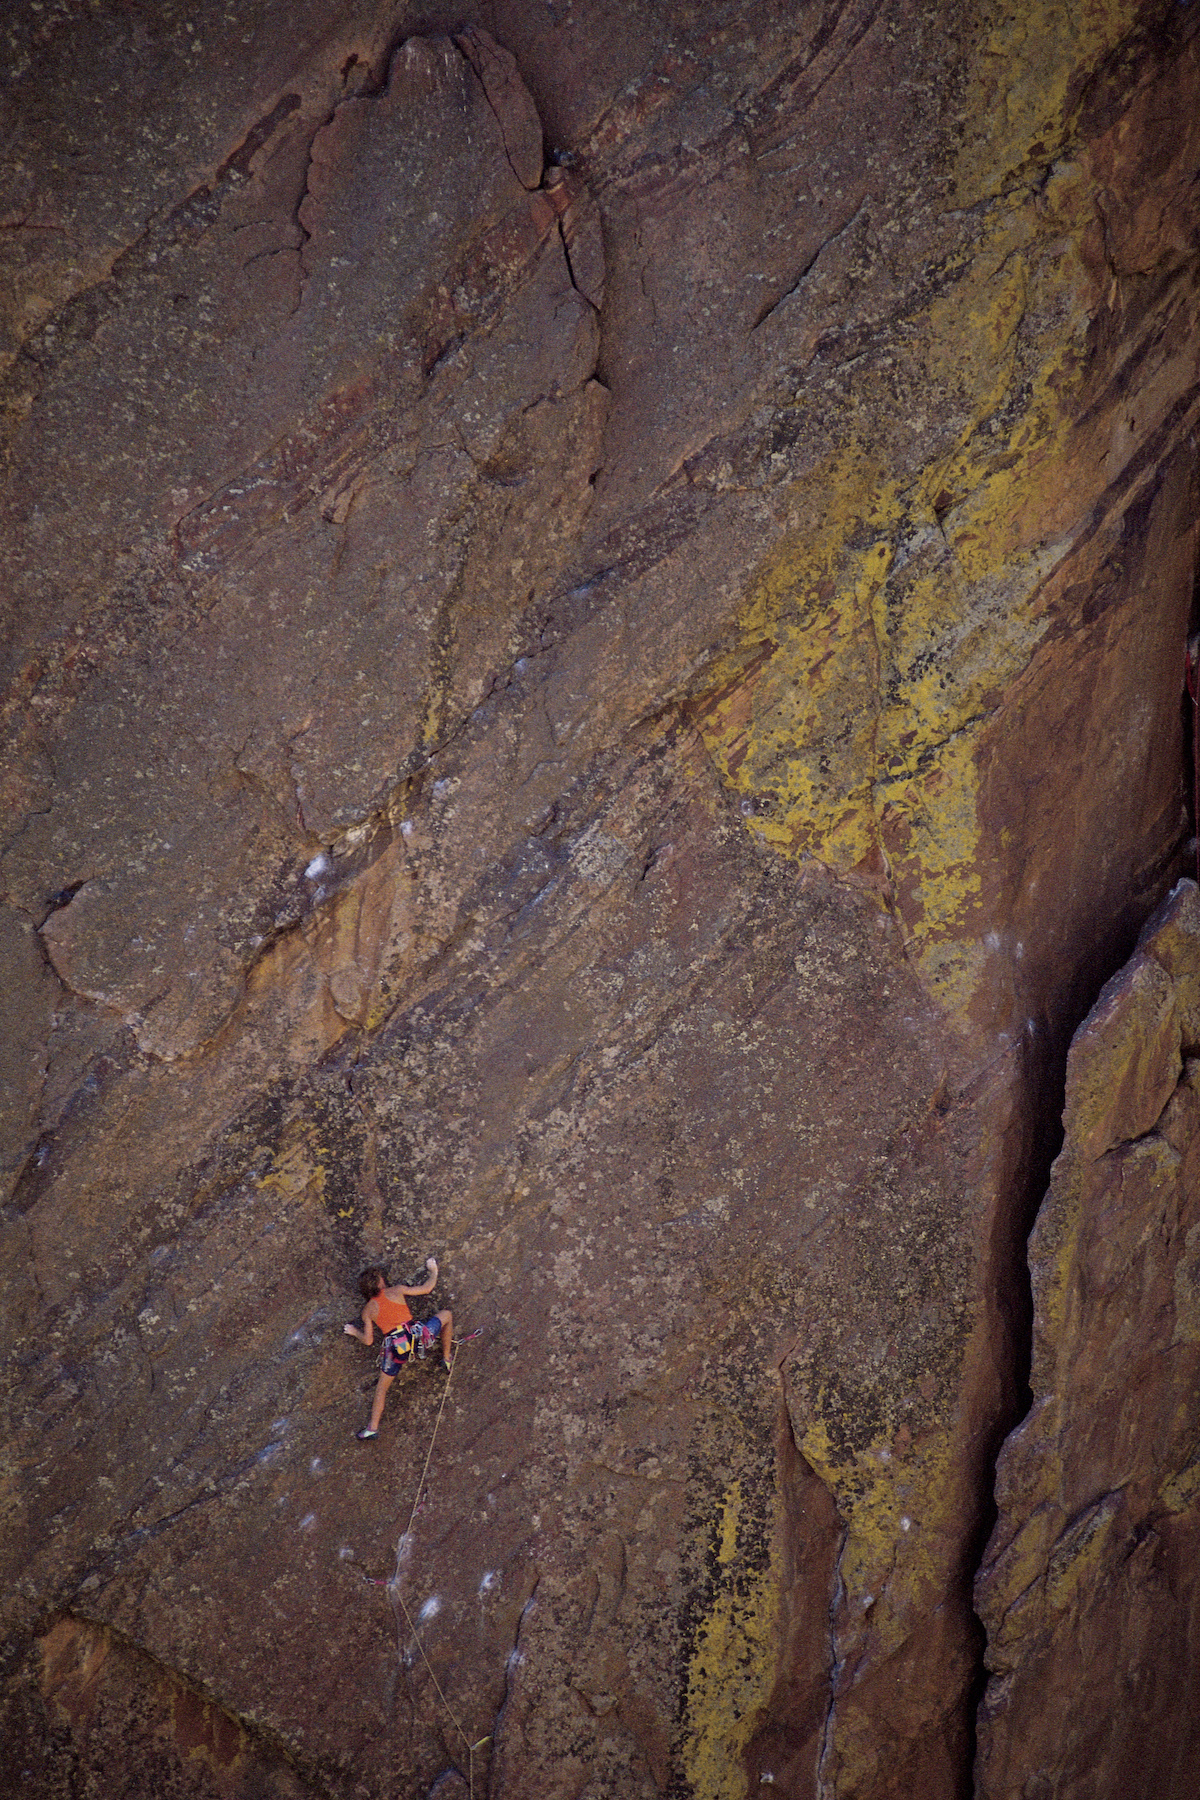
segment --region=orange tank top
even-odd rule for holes
[[[377,1308],[377,1323],[380,1329],[385,1335],[394,1332],[411,1321],[411,1312],[403,1300],[393,1300],[383,1291],[376,1296]]]

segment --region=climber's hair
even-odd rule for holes
[[[387,1272],[383,1267],[371,1266],[363,1271],[358,1280],[358,1287],[364,1299],[369,1300],[373,1298],[383,1289],[387,1286]]]

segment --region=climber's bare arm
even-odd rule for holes
[[[364,1307],[362,1315],[362,1328],[349,1322],[344,1325],[345,1333],[356,1338],[368,1347],[372,1346],[374,1334],[374,1325],[372,1312],[375,1302],[371,1301]]]
[[[391,1291],[400,1293],[406,1296],[419,1296],[429,1294],[436,1285],[438,1277],[438,1266],[435,1258],[431,1257],[426,1260],[426,1266],[430,1273],[425,1283],[419,1286],[398,1286]]]

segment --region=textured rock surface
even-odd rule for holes
[[[1068,1062],[1065,1143],[1031,1239],[1035,1324],[1032,1411],[1004,1446],[998,1469],[999,1519],[977,1584],[992,1677],[981,1713],[981,1794],[1183,1794],[1200,1770],[1200,1736],[1192,1709],[1179,1701],[1190,1685],[1200,1618],[1194,1572],[1200,1547],[1200,1228],[1200,903],[1191,881],[1182,883],[1148,923],[1132,961],[1109,982],[1073,1042]]]
[[[1198,36],[1191,10],[1171,4],[1001,7],[384,6],[309,0],[198,18],[165,6],[10,14],[6,103],[3,891],[6,1726],[35,1794],[128,1777],[128,1792],[612,1796],[957,1796],[969,1790],[982,1635],[970,1603],[999,1443],[1021,1407],[1025,1228],[1043,1182],[1057,1068],[1071,1030],[1176,872],[1186,831],[1179,688],[1196,566]],[[359,1266],[384,1255],[402,1275],[431,1248],[467,1330],[422,1504],[408,1527],[440,1399],[427,1370],[396,1389],[377,1445],[354,1444],[374,1371],[341,1331]],[[1149,984],[1121,1093],[1141,1121],[1177,1005]],[[1042,1766],[1074,1767],[1063,1735]]]

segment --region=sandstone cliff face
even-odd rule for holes
[[[1068,1061],[1064,1146],[1031,1239],[1035,1323],[1032,1410],[1004,1447],[997,1470],[999,1515],[978,1584],[992,1677],[982,1711],[982,1794],[1088,1793],[1101,1772],[1108,1791],[1147,1796],[1186,1791],[1200,1758],[1194,1710],[1186,1700],[1197,1628],[1196,1558],[1200,1540],[1200,1359],[1197,1029],[1200,1024],[1200,902],[1190,880],[1147,923],[1134,958],[1106,987],[1073,1042]]]
[[[955,1796],[970,1791],[983,1639],[970,1588],[990,1523],[995,1452],[1022,1409],[1028,1311],[1023,1237],[1045,1182],[1065,1042],[1177,871],[1187,829],[1180,691],[1195,573],[1200,39],[1187,7],[1103,6],[438,7],[260,3],[237,19],[157,8],[14,13],[7,30],[5,658],[3,904],[6,1734],[26,1793],[679,1796]],[[1185,1586],[1191,1491],[1151,1430],[1145,1464],[1104,1474],[1104,1545],[1154,1522],[1137,1570],[1087,1590],[1059,1651],[1053,1598],[1013,1621],[1003,1587],[1092,1505],[1086,1427],[1058,1387],[1006,1451],[982,1606],[992,1670],[978,1768],[983,1790],[1074,1792],[1091,1752],[1045,1701],[1102,1631],[1158,1696],[1128,1711],[1175,1731],[1181,1611],[1160,1653],[1137,1636],[1157,1581]],[[464,1342],[447,1396],[428,1369],[396,1385],[377,1444],[356,1445],[374,1369],[340,1330],[365,1261],[412,1270],[435,1248]],[[1120,1101],[1145,1135],[1191,1000],[1154,989],[1147,1045]],[[1186,1193],[1186,1072],[1166,1174],[1127,1171],[1130,1238]],[[1182,1353],[1145,1340],[1155,1406],[1174,1407],[1190,1337],[1186,1250],[1154,1275],[1174,1297]],[[1106,1382],[1100,1312],[1035,1350],[1035,1393],[1054,1355],[1086,1397]],[[1184,1740],[1155,1792],[1194,1792],[1196,1747]],[[1060,1470],[1063,1499],[1030,1530],[1021,1506]],[[1092,1791],[1126,1792],[1121,1732]],[[1116,1168],[1102,1106],[1083,1156]]]

